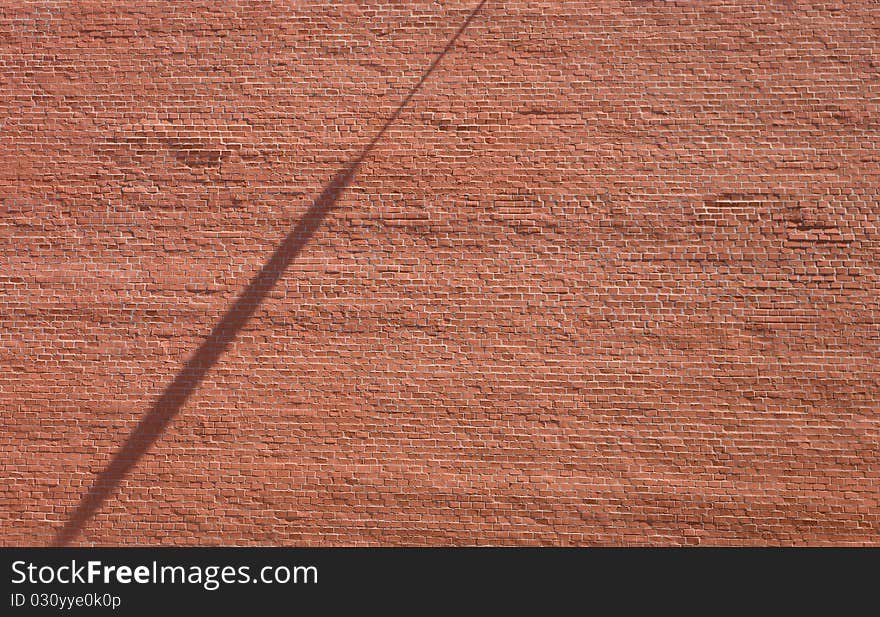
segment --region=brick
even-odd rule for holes
[[[4,2],[0,6],[0,413],[0,544],[271,544],[326,545],[599,544],[876,545],[880,536],[880,258],[880,105],[880,7],[876,2],[637,1],[247,2]]]

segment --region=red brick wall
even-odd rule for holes
[[[3,544],[765,544],[880,543],[880,5],[872,1],[485,1],[405,2],[4,2],[0,9],[0,535]]]

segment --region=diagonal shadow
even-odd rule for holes
[[[73,541],[87,523],[159,437],[204,379],[208,371],[218,362],[238,333],[250,319],[283,274],[288,266],[299,254],[356,175],[359,167],[439,64],[487,1],[481,0],[430,65],[423,75],[372,139],[351,162],[335,175],[293,229],[283,240],[269,259],[215,326],[207,337],[118,450],[109,463],[98,475],[62,528],[57,531],[52,544],[63,547]]]

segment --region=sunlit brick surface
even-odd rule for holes
[[[880,544],[880,3],[869,1],[612,1],[274,2],[4,2],[0,6],[0,538],[1,544],[769,544]]]

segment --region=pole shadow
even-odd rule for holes
[[[203,381],[207,373],[221,358],[237,335],[250,319],[284,273],[291,262],[297,257],[354,178],[360,166],[480,11],[488,0],[481,0],[430,65],[426,71],[373,138],[349,164],[337,172],[321,193],[220,320],[120,447],[107,465],[97,476],[73,512],[54,536],[52,546],[65,546],[71,543],[133,468],[158,439],[186,402]]]

